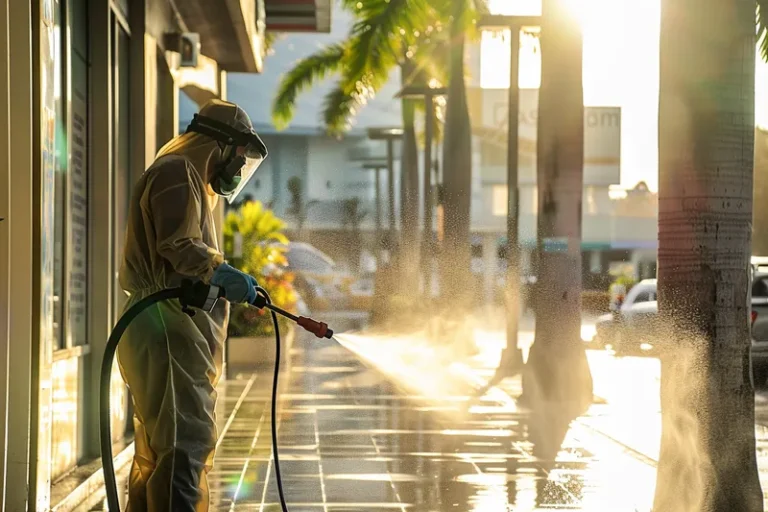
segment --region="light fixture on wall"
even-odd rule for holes
[[[181,33],[168,33],[164,35],[165,50],[179,53],[179,68],[197,68],[199,63],[200,51],[200,36],[198,33],[186,32]]]

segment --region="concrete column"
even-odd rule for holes
[[[89,211],[97,213],[90,216],[89,248],[90,278],[88,283],[89,295],[89,320],[88,337],[91,349],[88,361],[91,378],[99,378],[105,343],[113,327],[112,307],[114,272],[113,257],[104,257],[105,250],[109,255],[114,246],[113,197],[114,180],[113,171],[113,123],[112,42],[110,36],[110,3],[103,1],[90,1],[89,6],[89,41],[91,57],[90,83],[91,111],[100,113],[91,117],[90,173],[91,189],[100,193],[90,194]],[[90,414],[85,415],[86,429],[84,452],[96,457],[100,453],[98,415],[92,412],[99,410],[99,393],[89,393],[85,400]]]
[[[9,219],[11,194],[10,165],[10,134],[9,71],[8,58],[10,51],[8,40],[8,0],[4,0],[0,5],[0,54],[6,57],[0,67],[0,220],[0,271],[0,468],[0,510],[5,510],[6,472],[6,465],[8,406],[9,339],[11,299],[9,283],[10,271],[11,242],[9,228]]]
[[[590,272],[593,273],[602,273],[602,255],[600,251],[592,251],[590,254],[589,264]]]
[[[14,299],[7,302],[7,356],[8,367],[3,378],[7,389],[7,414],[2,421],[8,421],[6,431],[4,506],[7,511],[34,509],[34,504],[30,504],[30,483],[35,477],[30,459],[31,431],[32,378],[34,329],[33,324],[40,314],[34,310],[33,285],[35,268],[33,254],[34,247],[33,184],[33,140],[32,107],[33,103],[32,80],[33,66],[37,59],[32,59],[33,22],[39,24],[39,18],[32,19],[29,3],[10,0],[2,4],[3,13],[0,17],[7,20],[7,43],[10,51],[5,52],[4,66],[7,79],[7,92],[13,91],[12,101],[6,97],[8,117],[0,116],[14,128],[6,127],[4,141],[10,150],[5,152],[7,160],[0,164],[0,189],[10,192],[7,201],[8,211],[0,214],[4,219],[0,235],[13,244],[12,250],[7,244],[6,263],[11,270],[5,286]],[[21,169],[28,172],[12,172]]]

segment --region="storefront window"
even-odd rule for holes
[[[65,238],[65,202],[67,171],[66,117],[65,106],[66,95],[62,85],[65,84],[65,63],[63,58],[64,36],[65,31],[61,30],[62,6],[59,2],[54,2],[53,58],[53,86],[55,117],[55,140],[53,202],[54,249],[53,254],[53,345],[54,349],[66,348],[66,342],[64,332],[64,300],[65,288],[64,284]]]
[[[87,88],[88,74],[87,65],[80,55],[72,54],[71,75],[70,152],[68,231],[68,269],[69,273],[68,286],[68,326],[67,330],[70,346],[87,344],[87,338],[88,230],[88,147],[88,92]]]
[[[53,336],[55,349],[62,349],[87,344],[88,214],[88,88],[87,39],[85,30],[78,30],[78,35],[67,42],[67,30],[62,29],[64,2],[54,2],[54,36],[53,40],[54,62],[53,88],[55,107],[55,168],[53,194],[54,263],[53,268]],[[73,1],[74,13],[73,22],[78,21],[82,29],[85,1]]]

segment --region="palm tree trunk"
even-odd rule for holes
[[[666,0],[662,3],[659,118],[659,309],[668,349],[662,358],[661,387],[662,436],[654,509],[658,511],[763,511],[763,501],[756,464],[754,418],[754,391],[750,376],[749,275],[753,175],[755,51],[755,3],[751,0]]]
[[[418,287],[413,284],[418,282],[419,245],[418,240],[419,214],[419,194],[418,151],[415,124],[415,105],[413,99],[402,99],[403,145],[401,167],[402,186],[401,204],[402,242],[399,256],[402,262],[403,281],[411,284],[402,290],[409,294],[418,294]],[[401,78],[403,87],[409,84],[415,70],[413,63],[406,59],[401,65]]]
[[[541,49],[542,55],[541,83],[539,97],[537,172],[538,200],[538,235],[539,245],[537,285],[535,338],[523,376],[524,393],[531,404],[554,403],[575,416],[586,410],[592,399],[592,380],[581,336],[581,231],[583,175],[583,136],[582,37],[579,27],[569,15],[563,0],[544,0],[542,7]]]
[[[466,0],[453,1],[454,19],[451,25],[451,42],[450,73],[446,106],[446,117],[443,149],[444,231],[444,240],[440,259],[441,265],[440,272],[441,298],[449,311],[456,305],[463,305],[471,296],[469,273],[470,265],[470,230],[472,158],[471,128],[466,93],[464,66],[465,33],[459,21],[466,8]]]

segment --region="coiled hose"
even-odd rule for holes
[[[101,368],[100,383],[100,434],[101,454],[108,509],[112,512],[120,512],[119,500],[112,452],[110,392],[113,360],[120,340],[126,329],[135,318],[146,309],[162,301],[184,298],[190,290],[189,285],[159,291],[141,300],[126,311],[119,320],[113,329],[106,344]],[[278,321],[275,312],[271,310],[271,316],[274,327],[276,344],[274,372],[271,399],[272,447],[277,487],[282,511],[288,512],[283,489],[278,450],[276,408],[281,349],[281,344]],[[266,290],[260,287],[255,288],[266,303],[271,305],[271,300]],[[188,307],[187,301],[182,301],[183,310],[190,315],[194,314]]]

